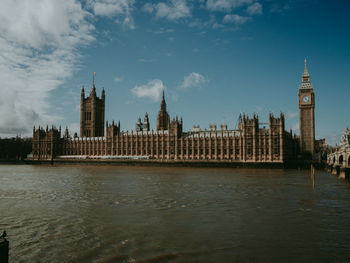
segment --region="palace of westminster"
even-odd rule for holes
[[[300,136],[293,136],[291,131],[286,131],[284,114],[282,113],[277,117],[270,113],[269,115],[268,128],[262,126],[257,115],[250,116],[240,114],[238,128],[234,130],[228,130],[226,125],[221,125],[219,130],[215,125],[210,125],[209,130],[203,130],[196,126],[190,131],[184,131],[182,118],[171,118],[168,113],[164,93],[163,94],[157,120],[157,126],[155,131],[151,130],[148,114],[144,116],[144,121],[138,120],[135,131],[121,131],[120,122],[105,123],[105,91],[102,90],[101,99],[97,96],[94,82],[89,96],[85,96],[84,87],[81,92],[80,117],[80,136],[70,136],[67,128],[62,135],[61,130],[54,127],[44,129],[40,127],[33,130],[33,159],[40,160],[51,160],[57,158],[77,159],[82,158],[133,159],[138,159],[186,161],[255,162],[260,163],[282,163],[295,158],[299,153],[313,154],[315,150],[315,120],[314,116],[315,98],[305,60],[305,67],[298,95]]]

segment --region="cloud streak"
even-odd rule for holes
[[[246,17],[235,14],[228,14],[224,16],[223,21],[223,22],[227,24],[228,23],[232,23],[237,26],[239,26],[244,24],[250,21],[251,21],[251,19],[250,17]]]
[[[231,11],[231,10],[253,2],[253,0],[207,0],[206,5],[207,9],[211,10],[212,11]]]
[[[179,87],[179,89],[186,90],[191,89],[189,88],[195,87],[200,88],[202,84],[206,83],[208,80],[202,75],[198,73],[194,72],[193,72],[186,76],[185,75],[184,80],[182,83]]]
[[[157,19],[158,18],[164,18],[170,20],[176,20],[188,17],[192,16],[191,15],[191,11],[185,0],[168,0],[170,1],[163,2],[156,4],[152,4],[148,3],[143,6],[143,11],[147,12],[148,13],[155,13]]]
[[[131,14],[135,1],[136,0],[89,0],[88,2],[88,6],[92,9],[95,15],[109,17],[109,18],[122,17],[122,21],[116,20],[117,23],[120,23],[127,27],[131,29],[135,29],[134,20]]]
[[[262,13],[262,5],[260,3],[256,2],[254,4],[250,5],[247,9],[247,13],[250,15],[261,15]]]
[[[155,102],[159,101],[161,96],[162,91],[166,89],[166,88],[161,80],[157,79],[153,79],[146,84],[145,85],[135,86],[135,87],[131,89],[131,91],[136,97],[141,98],[147,98],[152,100]]]
[[[73,0],[61,1],[48,0],[28,1],[19,1],[3,0],[0,12],[0,18],[2,22],[0,26],[0,76],[2,83],[0,90],[1,94],[0,115],[0,134],[7,136],[18,134],[28,134],[34,124],[53,122],[61,117],[49,115],[45,112],[50,106],[47,102],[50,92],[55,89],[67,79],[71,77],[77,65],[79,54],[77,48],[88,44],[95,39],[92,34],[94,28],[89,22],[90,14],[81,7],[80,3]]]
[[[79,1],[75,0],[58,1],[54,0],[2,0],[0,14],[0,72],[2,83],[0,90],[0,136],[12,136],[17,134],[30,135],[32,126],[55,122],[63,117],[46,113],[51,106],[48,102],[51,92],[68,80],[80,66],[82,56],[79,51],[80,48],[89,46],[91,42],[95,41],[95,28],[93,24],[94,17],[105,17],[130,28],[135,28],[131,13],[135,0],[87,0],[84,9]]]

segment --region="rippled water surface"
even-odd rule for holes
[[[0,230],[6,229],[10,243],[10,262],[288,262],[350,262],[350,184],[319,170],[314,190],[308,171],[280,170],[174,168],[91,166],[2,166],[0,168]]]

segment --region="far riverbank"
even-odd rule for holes
[[[278,162],[267,163],[247,162],[244,163],[240,162],[234,162],[210,160],[200,161],[164,160],[140,160],[120,159],[116,160],[104,159],[64,159],[42,160],[25,159],[23,160],[0,160],[0,164],[24,164],[39,165],[43,164],[48,165],[60,164],[69,165],[103,165],[126,166],[153,166],[157,167],[161,166],[172,167],[192,167],[231,168],[239,168],[284,169],[309,169],[312,163],[311,161],[295,161],[282,163]],[[325,169],[325,164],[323,163],[313,163],[316,169]]]

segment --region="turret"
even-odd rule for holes
[[[149,119],[147,111],[144,118],[143,127],[143,131],[148,131],[150,130],[150,126]]]
[[[280,115],[281,127],[281,128],[284,132],[284,127],[285,119],[284,115],[281,111]]]
[[[183,129],[181,121],[180,123],[177,116],[176,118],[172,118],[174,119],[169,124],[169,128],[170,134],[175,135],[176,138],[180,138],[182,135]]]
[[[64,138],[69,138],[69,133],[67,125],[66,127],[64,135]]]
[[[148,115],[147,111],[144,118],[144,123],[149,121]]]
[[[141,118],[139,117],[137,122],[136,125],[136,131],[141,131],[143,129],[143,125],[141,121]]]
[[[106,136],[112,138],[110,137],[114,137],[117,136],[120,132],[120,125],[115,125],[115,123],[113,119],[111,124],[110,125],[107,121],[106,126]]]
[[[81,90],[81,100],[83,100],[85,98],[85,94],[84,85]]]

